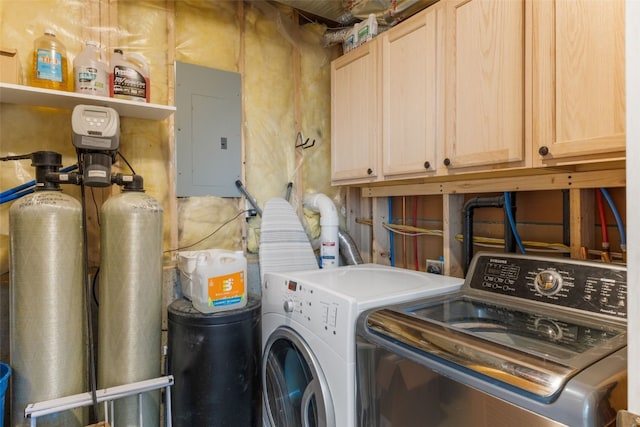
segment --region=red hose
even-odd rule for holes
[[[602,239],[602,246],[603,250],[608,250],[610,245],[609,243],[607,226],[605,214],[604,210],[604,206],[601,193],[599,189],[595,189],[596,197],[600,220]]]

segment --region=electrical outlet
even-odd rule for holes
[[[426,272],[436,274],[443,275],[444,273],[444,262],[441,260],[437,260],[427,259],[426,262]]]

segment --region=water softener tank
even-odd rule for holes
[[[141,177],[135,176],[135,181],[125,186],[123,192],[107,200],[102,206],[101,245],[101,260],[99,276],[98,388],[112,387],[158,377],[161,373],[162,257],[163,225],[163,211],[160,203],[142,191]],[[115,426],[139,426],[138,396],[115,400]],[[142,394],[141,414],[145,426],[159,426],[160,402],[160,392]]]
[[[187,299],[178,299],[170,304],[168,310],[168,349],[169,373],[175,376],[171,394],[172,402],[172,422],[174,427],[206,426],[211,427],[261,427],[261,403],[260,368],[261,346],[260,299],[250,294],[247,305],[243,308],[209,314],[201,313]]]
[[[79,201],[60,191],[58,184],[45,183],[46,172],[57,172],[61,165],[61,154],[49,152],[37,152],[32,155],[32,165],[36,167],[36,191],[15,201],[9,211],[10,260],[10,356],[13,373],[11,379],[11,426],[30,426],[30,420],[24,418],[25,407],[30,403],[86,392],[85,317],[82,259],[82,209]],[[76,410],[38,418],[38,426],[86,426],[84,411]]]

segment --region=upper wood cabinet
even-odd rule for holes
[[[372,40],[337,59],[332,64],[332,180],[333,184],[350,184],[392,179],[421,177],[436,174],[438,162],[438,153],[442,144],[444,112],[443,91],[444,57],[444,7],[435,5],[419,13]]]
[[[380,98],[379,45],[375,39],[333,61],[331,65],[331,99],[332,141],[331,152],[332,184],[371,182],[376,180],[380,173],[379,168],[381,132],[382,127],[380,117],[381,105]]]
[[[442,0],[385,32],[372,41],[335,60],[332,66],[332,183],[353,184],[385,180],[451,176],[464,173],[580,164],[625,159],[625,0]]]
[[[383,170],[384,178],[426,176],[435,174],[438,164],[438,147],[442,146],[444,109],[443,94],[444,55],[444,8],[437,4],[382,34],[381,38],[382,52],[382,74]]]
[[[529,142],[525,128],[525,80],[526,76],[525,57],[525,0],[446,0],[446,119],[445,149],[443,163],[449,173],[464,171],[526,166],[526,147]]]
[[[533,51],[533,82],[532,89],[534,166],[545,166],[624,158],[625,144],[625,0],[585,0],[532,1]]]

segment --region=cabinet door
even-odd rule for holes
[[[447,0],[446,22],[447,33],[446,48],[447,57],[446,86],[446,108],[445,163],[450,172],[455,169],[482,166],[491,169],[504,166],[515,166],[512,162],[525,162],[524,92],[525,80],[525,28],[524,23],[525,5],[524,0]]]
[[[592,0],[586,1],[564,0],[532,2],[533,46],[533,117],[534,165],[548,165],[569,162],[574,155],[575,162],[586,161],[594,158],[607,159],[620,158],[625,149],[625,23],[624,0]]]
[[[333,61],[331,67],[332,143],[331,152],[332,182],[340,184],[347,183],[374,181],[379,174],[378,167],[381,127],[380,122],[379,83],[378,42],[374,39]]]
[[[443,66],[444,44],[443,9],[435,5],[386,32],[382,35],[383,139],[383,172],[386,178],[399,175],[422,176],[434,173],[437,167],[437,151],[438,141],[442,134],[443,103],[442,90],[438,90],[438,85],[443,73],[438,70]]]

